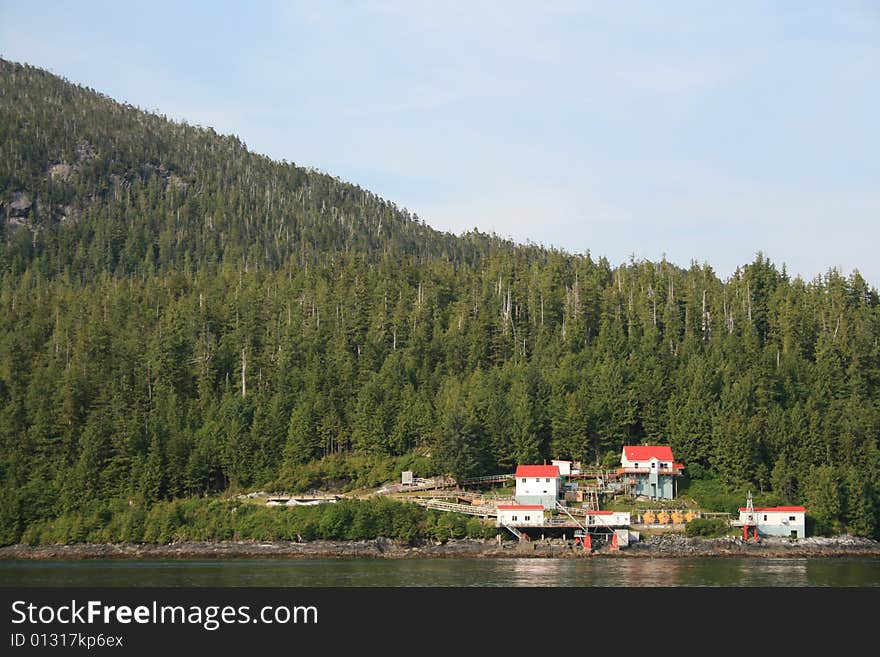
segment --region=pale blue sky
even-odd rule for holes
[[[406,207],[436,228],[459,232],[470,227],[622,262],[629,258],[668,259],[683,266],[706,261],[724,278],[762,249],[776,264],[809,280],[834,265],[848,275],[856,267],[872,285],[880,286],[880,2],[874,0],[811,2],[280,2],[55,2],[0,0],[0,57],[38,65],[123,101],[241,137],[254,151],[330,172]]]

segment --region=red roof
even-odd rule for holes
[[[519,465],[516,470],[515,477],[519,478],[528,477],[559,477],[559,471],[558,466],[552,465]]]
[[[503,510],[542,510],[545,508],[541,505],[498,505],[496,509]]]
[[[673,454],[670,446],[624,446],[624,453],[628,461],[649,461],[652,457],[660,461],[674,461]]]
[[[593,515],[610,515],[614,513],[614,511],[608,510],[592,510],[587,512],[588,514]]]
[[[805,512],[805,507],[801,506],[778,506],[776,507],[755,507],[754,512]],[[739,511],[743,512],[747,511],[747,507],[740,507]]]

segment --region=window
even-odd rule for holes
[[[550,478],[546,478],[545,481],[547,483],[551,482],[550,481]]]
[[[535,481],[536,483],[540,483],[540,478],[536,478]]]
[[[766,514],[763,516],[763,520],[766,522],[768,520],[768,516]]]
[[[514,514],[511,518],[512,521],[517,521],[518,519],[519,518],[515,515]]]
[[[789,516],[789,521],[795,521],[796,519],[796,517],[794,516]]]
[[[657,463],[656,461],[652,461],[651,463],[651,467],[654,468],[656,468]]]
[[[634,462],[634,467],[637,468],[639,467],[639,463],[637,461],[635,464]]]
[[[527,515],[527,516],[524,517],[525,522],[526,521],[530,521],[531,517]]]

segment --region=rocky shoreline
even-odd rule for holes
[[[749,557],[780,558],[880,557],[880,541],[851,536],[813,537],[797,540],[765,538],[758,543],[744,542],[738,538],[689,538],[676,534],[647,536],[641,541],[619,551],[612,551],[605,545],[588,554],[561,541],[536,541],[517,544],[506,540],[501,546],[495,540],[475,539],[454,539],[441,544],[434,543],[412,546],[403,546],[384,538],[361,541],[314,541],[310,542],[264,541],[179,542],[165,545],[145,544],[87,544],[39,546],[15,545],[0,548],[0,560],[50,560],[127,559],[131,560],[178,559],[290,558],[307,559],[402,558],[589,558],[597,557],[626,558]]]
[[[819,558],[865,556],[880,557],[880,541],[846,535],[833,537],[811,537],[794,540],[786,538],[763,538],[757,543],[744,541],[737,537],[709,538],[690,538],[675,534],[648,536],[643,541],[631,544],[625,551],[611,554],[633,557],[752,557],[779,558]]]

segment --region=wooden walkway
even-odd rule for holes
[[[472,477],[464,479],[459,483],[463,486],[478,486],[486,484],[499,483],[504,483],[515,479],[514,474],[496,474],[494,475],[490,475],[478,477]]]
[[[401,484],[400,491],[429,490],[441,488],[449,488],[453,486],[455,482],[451,478],[443,477],[439,477],[437,478],[427,479],[415,478],[413,484]]]
[[[482,517],[497,517],[497,510],[495,507],[481,506],[477,506],[447,502],[433,498],[409,498],[410,501],[427,508],[432,509],[449,512],[453,512]]]
[[[447,499],[451,498],[470,499],[480,499],[484,497],[479,493],[458,489],[430,489],[414,490],[410,493],[407,489],[402,489],[398,494],[404,494],[411,493],[407,496],[412,498],[423,497],[443,498]]]

